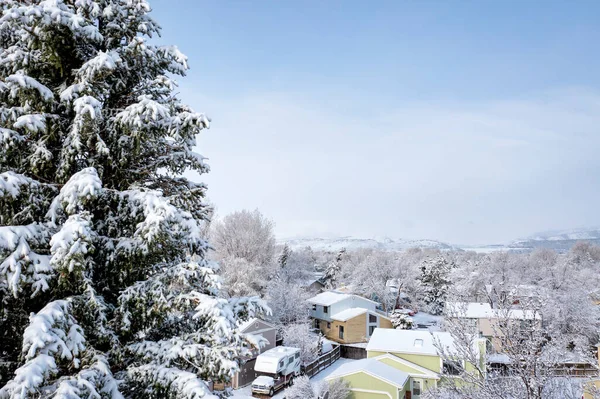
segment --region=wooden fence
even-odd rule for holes
[[[341,348],[341,357],[349,359],[362,359],[367,358],[367,353],[366,348],[362,347],[356,347],[348,345],[342,345]]]
[[[317,374],[324,369],[328,367],[340,358],[340,346],[336,345],[333,350],[321,356],[317,359],[308,365],[302,366],[301,370],[302,374],[307,376],[310,378]]]

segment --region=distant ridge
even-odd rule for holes
[[[305,248],[309,246],[314,250],[337,251],[345,247],[348,250],[365,249],[369,248],[393,251],[399,251],[411,248],[425,248],[449,250],[454,249],[459,249],[448,244],[434,240],[411,240],[384,238],[360,238],[345,236],[347,237],[323,238],[304,238],[282,239],[280,243],[287,243],[290,248],[295,249]]]
[[[410,240],[406,239],[393,239],[388,237],[366,238],[361,238],[349,236],[333,237],[307,237],[283,239],[277,240],[281,244],[287,244],[292,249],[299,249],[309,247],[315,250],[330,251],[338,251],[343,248],[351,251],[359,249],[380,249],[388,251],[401,251],[412,248],[473,251],[483,253],[499,251],[522,252],[529,252],[538,248],[546,248],[555,250],[559,252],[566,252],[579,241],[585,241],[600,246],[600,227],[551,231],[536,233],[526,238],[518,239],[506,244],[477,245],[456,245],[429,239]]]

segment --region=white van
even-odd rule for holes
[[[293,379],[300,374],[300,349],[289,347],[279,346],[266,351],[257,357],[255,365],[255,372],[259,375],[253,382],[251,387],[252,393],[274,395],[275,392],[285,387],[293,384]]]

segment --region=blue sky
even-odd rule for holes
[[[546,1],[371,2],[335,1],[236,2],[187,0],[153,0],[154,15],[164,30],[159,43],[176,44],[189,58],[191,69],[187,77],[180,80],[180,97],[213,119],[213,126],[198,139],[198,151],[209,158],[212,169],[210,175],[189,177],[207,182],[210,196],[221,215],[242,208],[257,208],[275,220],[279,236],[331,235],[380,236],[438,239],[455,243],[500,243],[538,231],[600,224],[597,206],[599,200],[600,96],[599,83],[600,3]]]

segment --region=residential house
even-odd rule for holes
[[[391,321],[387,316],[378,310],[378,303],[356,295],[343,293],[335,291],[326,291],[311,298],[307,301],[312,305],[311,314],[314,328],[318,329],[329,339],[344,344],[367,342],[377,328],[393,328]]]
[[[419,399],[422,393],[429,389],[437,387],[439,382],[443,378],[451,378],[472,366],[460,359],[447,360],[442,357],[438,348],[439,345],[448,353],[456,353],[454,341],[449,332],[435,332],[412,330],[376,329],[367,346],[367,359],[374,359],[407,374],[409,378],[409,384],[405,386],[405,392],[406,398]],[[481,365],[485,365],[485,345],[483,339],[474,339],[475,348],[480,356]]]
[[[240,326],[240,330],[242,333],[255,335],[264,337],[269,342],[259,351],[255,351],[252,356],[242,360],[239,371],[232,378],[231,384],[234,389],[248,385],[256,378],[254,368],[257,356],[261,353],[276,346],[276,341],[277,327],[263,320],[253,318]]]
[[[410,390],[410,379],[409,374],[376,359],[363,359],[347,363],[340,366],[327,377],[325,381],[330,381],[338,379],[343,379],[348,383],[353,399],[406,399],[406,392]]]
[[[314,273],[311,277],[304,280],[301,284],[305,291],[315,295],[324,291],[325,289],[325,284],[323,280],[323,273]]]
[[[501,352],[502,346],[501,341],[500,325],[505,322],[519,323],[524,327],[528,326],[532,323],[541,323],[541,315],[532,311],[520,309],[493,309],[489,303],[446,302],[444,312],[446,317],[463,319],[472,326],[474,334],[478,334],[487,340],[487,350],[490,352]]]

